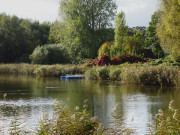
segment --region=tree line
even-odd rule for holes
[[[174,60],[180,61],[180,20],[180,4],[178,0],[161,0],[161,6],[152,16],[148,28],[144,27],[138,27],[130,28],[126,25],[126,21],[124,12],[117,13],[117,6],[114,0],[61,0],[59,10],[59,19],[52,23],[40,23],[36,21],[35,22],[25,19],[20,19],[15,16],[11,16],[4,14],[0,14],[0,62],[8,63],[13,62],[29,62],[41,64],[66,63],[77,59],[88,58],[95,58],[99,55],[107,54],[111,57],[118,56],[122,54],[130,54],[143,55],[145,49],[151,49],[154,55],[154,58],[162,58],[166,55],[171,55]],[[112,24],[115,18],[115,22],[114,27]]]
[[[1,13],[0,16],[0,62],[6,63],[17,62],[30,62],[29,57],[29,56],[38,45],[42,46],[43,45],[48,43],[49,33],[50,29],[50,25],[47,23],[43,23],[41,24],[37,21],[33,21],[26,19],[21,19],[16,16],[11,16],[4,14],[6,13]]]

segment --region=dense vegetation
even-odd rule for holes
[[[175,61],[179,61],[179,23],[179,15],[180,17],[179,8],[180,8],[178,0],[163,0],[159,10],[153,14],[148,28],[144,27],[135,27],[131,28],[127,27],[124,11],[117,14],[115,22],[115,28],[112,28],[112,23],[115,17],[117,6],[113,0],[92,1],[80,0],[63,0],[60,2],[59,13],[60,20],[57,20],[51,24],[49,23],[40,23],[36,21],[35,22],[25,19],[21,19],[15,16],[9,16],[4,13],[0,14],[0,63],[29,62],[41,64],[65,63],[61,61],[67,53],[72,57],[71,61],[67,61],[70,63],[84,58],[99,58],[104,55],[111,57],[118,57],[125,54],[139,55],[143,57],[158,58],[162,58],[166,55],[171,55]],[[66,51],[62,51],[61,55],[57,55],[57,44],[61,44],[62,48],[66,48]],[[40,56],[43,60],[35,60],[35,54]],[[52,44],[49,51],[47,44]],[[48,51],[48,56],[44,54]],[[42,53],[44,49],[44,53],[42,56]],[[40,47],[45,45],[45,47]]]
[[[140,27],[129,28],[126,23],[125,12],[121,12],[116,15],[116,10],[117,6],[113,0],[61,0],[59,10],[61,19],[51,23],[43,23],[41,24],[37,21],[33,21],[26,19],[22,19],[15,16],[10,16],[3,13],[0,14],[0,63],[18,63],[25,62],[34,64],[0,64],[0,74],[5,74],[9,73],[14,74],[34,75],[42,77],[57,77],[68,74],[83,74],[89,77],[90,79],[120,81],[123,83],[143,85],[170,86],[180,86],[180,9],[180,0],[161,0],[161,5],[158,11],[153,14],[148,28]],[[85,107],[83,111],[70,112],[66,106],[56,106],[56,118],[50,119],[43,119],[38,128],[35,134],[105,134],[104,130],[98,121],[90,116]],[[155,134],[175,134],[179,133],[179,116],[174,114],[179,114],[178,110],[174,109],[171,101],[169,114],[167,114],[160,110],[157,119]],[[21,130],[16,131],[16,124],[14,130],[11,130],[11,134],[21,134]],[[115,17],[115,28],[112,27],[112,23]],[[82,61],[87,58],[92,60],[86,62]],[[128,132],[131,130],[121,130],[119,132]],[[117,133],[117,131],[110,131],[110,133]],[[154,60],[145,58],[156,58]],[[66,65],[59,64],[70,63]]]
[[[179,61],[180,61],[180,1],[178,0],[162,0],[161,6],[160,9],[160,20],[157,29],[157,34],[160,40],[161,45],[162,47],[165,51],[173,56],[174,60]]]
[[[148,62],[152,61],[143,59],[145,58],[163,58],[164,60],[175,61],[179,61],[179,44],[180,40],[179,35],[179,15],[179,0],[162,0],[160,9],[153,14],[148,28],[144,27],[136,27],[130,28],[127,26],[124,12],[121,12],[116,15],[116,10],[117,6],[113,0],[92,1],[80,0],[63,0],[60,2],[59,13],[60,20],[57,20],[51,24],[49,23],[40,23],[36,21],[35,22],[25,19],[21,19],[15,16],[10,16],[3,13],[0,16],[0,63],[6,63],[29,62],[36,64],[43,64],[80,63],[87,58],[99,58],[91,61],[100,63],[95,65],[109,65],[107,64],[118,65],[127,62],[129,63]],[[102,64],[104,60],[109,57],[109,62]],[[115,28],[112,28],[112,23],[115,17]],[[130,56],[129,60],[123,59],[127,54]]]
[[[30,58],[33,64],[50,64],[63,63],[67,63],[71,61],[71,58],[69,53],[65,47],[66,46],[63,46],[59,44],[50,44],[48,45],[40,46],[36,47],[32,54],[31,53]]]
[[[88,63],[81,65],[44,65],[22,64],[1,64],[0,67],[0,74],[10,73],[11,74],[33,75],[43,77],[57,77],[62,76],[68,74],[81,74],[85,75],[91,79],[98,80],[104,80],[119,81],[123,83],[129,84],[144,85],[168,86],[180,86],[180,68],[175,66],[173,68],[170,62],[165,65],[163,63],[158,65],[159,66],[154,66],[156,62],[149,62],[151,63],[142,64],[138,63],[134,64],[130,64],[126,63],[119,65],[115,66],[108,65],[110,66],[97,66],[89,67],[90,64]]]
[[[29,20],[25,19],[21,19],[15,16],[10,16],[3,13],[1,14],[0,15],[0,62],[6,63],[17,62],[30,62],[29,57],[29,56],[38,45],[43,45],[47,43],[48,42],[50,27],[48,23],[45,23],[41,24],[38,22],[33,22]]]
[[[62,44],[68,47],[73,57],[82,58],[93,58],[97,56],[97,51],[102,43],[108,40],[111,41],[113,40],[113,30],[107,27],[110,27],[116,13],[116,7],[117,7],[114,1],[112,0],[91,1],[87,0],[61,0],[60,5],[60,13],[61,21],[59,21],[59,25],[60,27],[58,32],[58,36],[59,38],[57,42]],[[55,39],[57,39],[56,36],[55,34]]]

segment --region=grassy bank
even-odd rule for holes
[[[110,80],[119,80],[123,82],[124,83],[128,84],[147,85],[166,86],[180,86],[180,82],[179,84],[180,78],[180,68],[178,67],[173,67],[158,65],[160,66],[151,66],[145,65],[141,66],[135,65],[131,65],[127,64],[129,65],[119,66],[110,66],[98,67],[94,67],[86,71],[86,75],[91,79]]]
[[[87,69],[81,66],[73,65],[62,65],[58,64],[54,65],[42,65],[24,64],[0,64],[0,74],[12,74],[29,75],[33,75],[43,77],[58,77],[62,75],[71,74],[83,74],[86,70]]]
[[[59,65],[61,64],[53,65],[43,65],[23,64],[0,64],[0,74],[12,74],[31,75],[43,77],[58,77],[62,75],[71,74],[84,74],[91,79],[96,80],[103,80],[120,81],[123,83],[129,84],[146,85],[168,86],[180,86],[180,68],[178,67],[161,65],[155,66],[151,66],[147,64],[122,64],[118,66],[106,66],[100,67],[96,66],[92,67],[88,67],[84,65]]]

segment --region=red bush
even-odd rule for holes
[[[103,55],[97,64],[97,66],[101,66],[108,65],[112,62],[111,61],[109,57],[110,56]]]
[[[115,57],[111,59],[111,64],[114,65],[118,65],[122,63],[122,59],[117,57]]]
[[[100,59],[92,59],[87,63],[91,66],[96,66],[98,64],[99,60]]]
[[[100,59],[93,59],[88,62],[88,64],[92,65],[93,66],[98,66],[111,65],[109,64],[114,65],[118,65],[126,62],[131,63],[146,62],[150,61],[149,60],[145,58],[141,58],[143,57],[127,54],[126,55],[122,55],[118,57],[115,57],[111,59],[110,60],[109,56],[107,56],[103,55]]]

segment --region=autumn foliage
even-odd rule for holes
[[[127,54],[126,55],[122,55],[118,57],[115,57],[111,58],[108,56],[104,55],[99,59],[93,59],[88,62],[89,65],[96,66],[112,65],[120,65],[120,64],[128,62],[128,63],[132,64],[132,63],[147,62],[149,61],[149,59],[141,58],[143,57]]]

